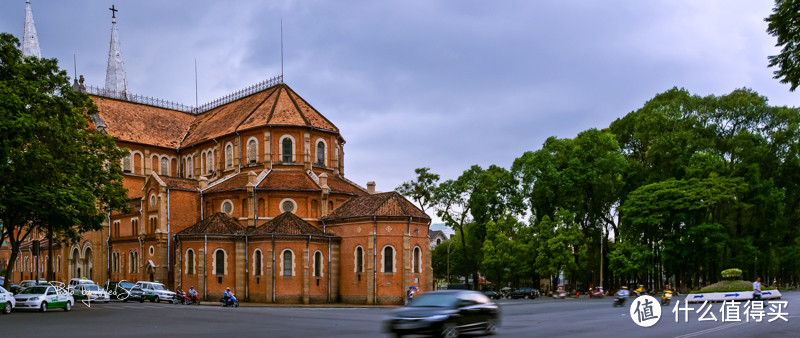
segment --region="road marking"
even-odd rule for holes
[[[717,327],[712,328],[691,333],[679,336],[674,337],[677,338],[686,338],[693,337],[706,334],[709,333],[714,332],[733,327],[741,325],[747,323],[745,322],[737,322],[739,323],[734,323]]]

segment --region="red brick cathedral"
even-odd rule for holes
[[[431,291],[433,285],[428,234],[429,216],[396,192],[376,193],[372,181],[364,188],[344,177],[344,139],[337,127],[278,77],[200,107],[190,107],[139,97],[128,92],[115,22],[112,22],[111,43],[105,88],[75,86],[89,93],[100,111],[93,119],[93,126],[115,137],[118,147],[130,150],[121,163],[132,213],[112,213],[102,231],[85,235],[81,242],[70,246],[57,246],[56,278],[88,277],[101,284],[107,280],[160,281],[172,288],[196,288],[204,299],[217,300],[228,286],[242,300],[273,303],[318,303],[399,304],[409,286]],[[13,280],[31,278],[33,261],[23,250]]]

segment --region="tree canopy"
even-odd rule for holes
[[[7,274],[12,270],[20,246],[35,228],[56,235],[62,240],[77,240],[80,233],[99,229],[112,209],[125,210],[127,203],[127,194],[122,185],[120,162],[124,152],[117,148],[112,137],[93,128],[87,119],[98,110],[87,95],[72,90],[66,72],[58,68],[57,60],[21,56],[18,39],[3,32],[0,36],[0,136],[0,218],[3,222],[2,241],[8,240],[11,247],[11,257]]]
[[[795,108],[769,106],[768,99],[745,87],[721,96],[698,96],[676,87],[654,96],[641,107],[614,121],[606,130],[589,129],[572,138],[549,137],[539,150],[525,152],[513,162],[510,170],[493,165],[486,169],[474,165],[456,179],[448,179],[438,185],[428,185],[433,206],[442,219],[456,230],[457,251],[451,251],[450,262],[458,261],[459,268],[450,271],[464,277],[481,275],[497,285],[534,286],[542,280],[564,275],[574,289],[596,285],[612,286],[628,283],[641,283],[653,288],[669,283],[691,289],[718,280],[722,269],[742,268],[744,278],[760,277],[791,283],[800,283],[800,159],[800,111]],[[417,174],[432,175],[428,167]]]

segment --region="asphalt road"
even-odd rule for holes
[[[45,313],[16,311],[9,315],[0,315],[0,334],[4,337],[33,337],[50,336],[71,337],[214,336],[238,336],[244,334],[272,337],[382,337],[381,324],[384,318],[392,309],[386,308],[308,308],[286,307],[253,307],[223,308],[216,306],[196,306],[112,301],[108,304],[92,304],[88,307],[78,302],[71,312],[56,310]],[[722,322],[721,303],[714,303],[711,311],[718,321],[698,321],[702,313],[689,312],[689,322],[683,322],[683,312],[677,324],[671,311],[673,306],[665,307],[658,323],[648,328],[639,327],[631,320],[629,312],[630,300],[624,308],[612,307],[613,299],[573,299],[499,300],[502,310],[502,321],[498,337],[681,337],[750,337],[757,336],[778,337],[799,337],[800,328],[800,292],[787,292],[782,299],[789,304],[785,311],[787,320],[768,321],[772,316],[766,316],[761,323],[751,322],[733,322]],[[690,305],[696,309],[700,304]]]

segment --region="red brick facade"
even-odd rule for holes
[[[430,218],[396,192],[375,194],[344,178],[344,140],[337,127],[283,83],[195,116],[191,114],[93,95],[108,133],[117,138],[118,147],[129,149],[130,155],[122,163],[132,211],[126,214],[112,213],[103,230],[85,235],[81,242],[69,248],[58,247],[57,279],[65,281],[72,277],[89,277],[101,284],[108,280],[158,280],[173,288],[195,287],[206,300],[217,300],[228,286],[243,300],[280,303],[317,303],[400,304],[407,288],[413,285],[424,291],[432,288],[428,234]],[[18,264],[19,278],[30,278],[29,264]],[[22,263],[27,258],[25,250],[19,255]]]

